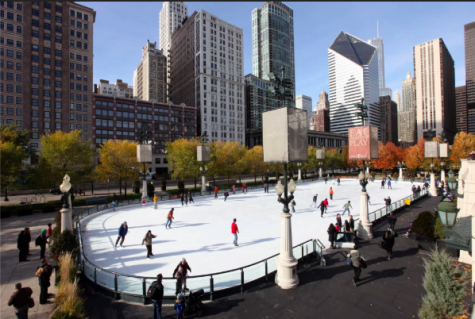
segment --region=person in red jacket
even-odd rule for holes
[[[329,203],[326,197],[324,201],[325,207],[325,213],[327,213],[327,210]]]
[[[233,222],[231,226],[231,231],[234,237],[234,241],[233,242],[234,246],[240,246],[237,243],[239,230],[237,225],[236,223],[236,219],[233,219]]]
[[[246,187],[244,183],[243,182],[242,187],[242,191],[244,194]]]
[[[218,198],[218,192],[219,190],[216,185],[214,190],[215,194],[215,198]]]

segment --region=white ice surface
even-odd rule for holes
[[[182,258],[186,258],[192,270],[191,276],[220,272],[245,266],[279,253],[282,204],[278,203],[274,188],[270,187],[269,193],[264,193],[262,189],[251,191],[246,194],[236,191],[235,195],[231,193],[225,203],[222,193],[217,200],[213,196],[195,197],[195,203],[182,207],[179,200],[159,202],[158,210],[153,210],[153,204],[118,207],[115,213],[111,210],[92,215],[82,220],[84,250],[89,260],[99,266],[117,273],[155,277],[158,272],[170,278],[174,269]],[[353,208],[351,212],[354,219],[358,219],[361,187],[356,179],[342,179],[340,187],[334,182],[317,182],[298,184],[295,195],[296,211],[292,218],[293,246],[311,239],[318,239],[329,248],[328,236],[326,231],[330,223],[335,223],[337,213],[342,213],[344,204],[350,199]],[[408,182],[392,182],[393,190],[380,189],[380,181],[369,182],[367,187],[371,202],[370,213],[384,206],[384,198],[390,196],[393,202],[411,194],[412,185]],[[158,237],[153,240],[153,257],[146,259],[146,247],[141,245],[143,237],[149,229]],[[314,193],[318,193],[317,205],[326,197],[329,201],[328,213],[321,218],[319,209],[310,207]],[[129,227],[123,248],[114,248],[120,225],[126,220]],[[237,218],[239,230],[239,247],[234,247],[232,243],[231,225],[233,218]],[[174,220],[171,229],[165,229],[166,216],[171,207],[175,207]],[[330,187],[334,188],[334,200],[330,200],[328,193]],[[343,221],[349,217],[345,214]]]

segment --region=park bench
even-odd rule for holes
[[[108,199],[107,196],[100,196],[102,197],[87,198],[86,201],[86,205],[98,203],[107,203]]]

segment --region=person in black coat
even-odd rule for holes
[[[355,231],[354,219],[353,219],[352,215],[349,215],[349,221],[350,231],[353,232]]]
[[[162,274],[158,274],[157,276],[157,280],[152,282],[152,283],[150,287],[155,286],[158,290],[157,294],[158,296],[153,299],[151,299],[153,304],[153,318],[162,318],[162,313],[161,315],[162,307],[162,301],[164,293],[164,288],[162,282],[162,278],[163,278]]]
[[[192,197],[192,195],[189,191],[188,193],[190,205],[192,203],[194,203],[194,201]]]
[[[17,241],[17,247],[19,250],[19,262],[26,261],[28,261],[27,256],[27,248],[28,242],[27,240],[25,231],[23,229],[18,236]]]
[[[39,237],[40,255],[40,259],[46,258],[45,257],[45,252],[47,240],[46,231],[46,229],[42,229]]]
[[[390,228],[394,230],[395,229],[395,225],[397,221],[397,219],[398,218],[394,217],[394,212],[390,212],[390,214],[387,218],[387,222],[388,222]]]
[[[321,212],[321,216],[322,218],[325,210],[325,205],[324,201],[321,201],[320,205],[316,208],[320,208]]]
[[[25,235],[27,243],[26,249],[26,253],[27,255],[31,255],[29,249],[29,245],[31,241],[31,237],[30,228],[26,227],[25,230]]]
[[[188,290],[186,287],[186,278],[188,269],[191,273],[191,269],[185,258],[182,259],[182,260],[177,266],[174,271],[172,276],[176,278],[177,278],[176,289],[176,294],[177,294],[182,291],[182,284],[183,286],[184,290]]]
[[[388,260],[390,260],[392,256],[393,252],[393,247],[395,243],[395,238],[399,236],[398,235],[393,229],[389,228],[386,232],[383,237],[383,241],[385,242],[385,246],[384,248],[387,252],[387,256]]]
[[[181,202],[183,207],[185,199],[184,196],[184,195],[185,194],[181,193]]]
[[[47,259],[43,258],[41,261],[41,265],[38,268],[36,274],[38,278],[39,282],[40,290],[40,295],[39,302],[40,304],[44,304],[48,302],[48,288],[50,285],[50,278],[52,273],[53,267],[49,264]]]
[[[333,223],[331,223],[327,231],[327,232],[329,235],[329,240],[331,244],[331,248],[336,248],[334,247],[334,243],[337,233],[337,231],[334,226]]]

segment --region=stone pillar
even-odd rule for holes
[[[319,177],[321,180],[322,176],[322,169],[320,166],[319,171]]]
[[[144,199],[148,199],[147,188],[147,181],[145,178],[143,181],[143,188],[142,197],[140,198]]]
[[[61,211],[61,233],[65,230],[67,229],[71,231],[73,230],[72,223],[72,209],[71,194],[70,196],[69,194],[68,199],[69,208],[62,208]]]
[[[445,170],[442,169],[441,172],[441,181],[445,182],[444,183],[445,186],[446,179]]]
[[[202,194],[206,191],[206,180],[205,175],[202,175],[202,186],[201,190]]]
[[[403,170],[401,166],[399,169],[399,174],[398,181],[403,181]]]
[[[437,196],[436,184],[435,179],[435,173],[430,172],[430,184],[429,191],[431,196]]]
[[[293,253],[292,238],[291,219],[292,215],[289,213],[281,213],[281,238],[280,255],[276,258],[277,268],[277,285],[284,289],[291,289],[297,287],[299,283],[299,280],[296,271],[298,261],[294,258]]]
[[[372,228],[372,224],[373,223],[369,222],[368,215],[368,204],[367,193],[365,192],[361,192],[360,207],[360,219],[357,225],[357,237],[364,240],[368,240],[373,239],[373,236],[371,228]]]
[[[298,174],[298,181],[301,181],[302,177],[301,179],[301,170],[299,167]]]

